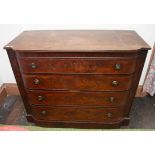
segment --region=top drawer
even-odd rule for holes
[[[20,67],[23,73],[58,73],[62,74],[66,73],[70,74],[74,73],[80,73],[101,74],[130,74],[134,72],[135,71],[136,59],[130,58],[109,58],[111,57],[103,58],[38,58],[30,58],[26,57],[28,58],[19,58],[18,62],[19,60]]]

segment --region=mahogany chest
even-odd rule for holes
[[[150,48],[148,44],[134,31],[108,30],[57,30],[53,31],[49,30],[43,30],[39,31],[25,31],[7,45],[4,47],[7,51],[12,67],[25,107],[27,115],[27,120],[33,122],[37,125],[41,126],[56,127],[89,128],[116,128],[129,122],[129,115],[131,107],[139,81],[143,67],[147,52]]]

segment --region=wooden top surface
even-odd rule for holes
[[[4,49],[11,49],[19,51],[51,51],[105,51],[131,51],[143,49],[150,49],[150,47],[135,31],[121,30],[37,30],[33,31],[25,31],[4,47]]]

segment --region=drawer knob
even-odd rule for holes
[[[46,115],[48,113],[44,110],[42,111],[41,112],[42,115]]]
[[[44,99],[43,96],[38,96],[38,101],[42,101]]]
[[[112,117],[112,113],[107,113],[107,117],[110,118]]]
[[[119,64],[115,64],[115,68],[116,70],[120,70],[121,69],[121,65]]]
[[[114,97],[110,97],[109,100],[111,103],[114,103],[114,99],[116,99]]]
[[[36,69],[37,67],[38,66],[34,63],[31,63],[31,67],[32,69]]]
[[[114,86],[118,86],[118,81],[112,81],[112,85]]]
[[[34,84],[37,85],[41,82],[40,81],[39,79],[34,79]]]

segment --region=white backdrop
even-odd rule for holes
[[[27,25],[9,24],[5,25],[1,24],[0,27],[0,85],[3,81],[3,83],[14,83],[16,82],[10,65],[6,52],[3,49],[4,45],[6,44],[23,31],[25,30],[48,29],[123,29],[121,30],[126,29],[133,30],[137,31],[138,34],[142,36],[145,41],[146,41],[152,48],[155,41],[155,25],[151,24],[130,24],[132,25],[126,24],[103,24],[105,25],[99,24],[91,25],[75,24],[77,25],[71,24],[63,24],[59,25],[53,24],[47,25],[41,24],[33,25],[31,24]],[[141,78],[139,84],[142,85],[144,80],[148,65],[151,53],[151,51],[149,51],[145,64]]]
[[[105,23],[114,24],[118,24],[122,23],[127,24],[155,23],[155,17],[154,19],[155,11],[154,7],[155,1],[153,0],[36,0],[0,0],[0,23],[11,24],[9,23],[19,24],[23,23],[30,24],[42,23],[51,24],[62,24],[60,25],[0,25],[0,81],[7,82],[15,82],[9,62],[6,54],[2,48],[4,45],[22,31],[28,29],[64,29],[68,28],[85,29],[91,28],[100,29],[135,29],[152,47],[155,40],[155,25],[100,25]],[[134,154],[147,155],[145,154],[154,155],[154,148],[155,132],[143,131],[138,132],[137,131],[115,131],[111,132],[107,131],[100,132],[96,131],[77,131],[61,132],[57,131],[53,132],[32,132],[8,132],[0,132],[0,138],[1,154],[9,155],[12,154],[20,155],[21,154],[26,155],[30,153],[41,155],[51,153],[59,155],[63,154],[72,155],[86,154],[93,155],[97,154],[99,155],[106,154],[110,155],[115,154],[124,155],[124,151],[128,155]],[[145,75],[150,54],[149,52],[140,83],[142,83]],[[66,25],[71,23],[76,25]],[[34,143],[37,147],[37,150],[34,146]],[[28,149],[24,149],[26,145]]]

